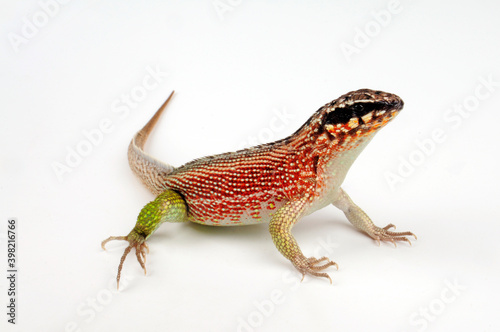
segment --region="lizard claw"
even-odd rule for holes
[[[146,276],[147,271],[145,266],[146,258],[146,254],[149,254],[149,248],[143,236],[138,234],[133,230],[129,235],[125,236],[111,236],[105,240],[101,242],[101,246],[105,251],[106,249],[105,247],[108,242],[115,240],[124,240],[129,242],[128,246],[125,250],[120,260],[117,277],[117,289],[119,289],[119,284],[121,275],[121,271],[123,267],[124,262],[127,256],[134,247],[136,251],[136,256],[139,263],[143,269]]]
[[[324,273],[318,272],[327,268],[330,266],[335,266],[338,271],[338,266],[335,262],[331,261],[326,257],[321,257],[323,258],[318,259],[314,257],[307,258],[302,255],[295,257],[292,261],[293,265],[302,273],[302,277],[301,282],[302,282],[306,274],[307,274],[319,277],[323,277],[329,279],[331,285],[332,284],[332,280],[328,274]],[[326,263],[319,264],[324,261]]]
[[[388,241],[392,243],[397,247],[396,241],[403,241],[407,242],[411,245],[411,241],[406,236],[413,236],[416,241],[417,236],[411,232],[398,232],[388,231],[392,228],[396,229],[396,226],[392,224],[388,224],[388,225],[382,228],[376,227],[369,235],[376,240],[379,247],[381,241]]]
[[[392,224],[389,224],[382,229],[387,230],[388,230],[392,228],[396,229],[396,226]]]

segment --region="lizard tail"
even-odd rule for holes
[[[174,93],[173,90],[168,98],[149,121],[141,130],[134,135],[128,149],[128,158],[130,167],[135,174],[137,175],[150,191],[157,195],[166,189],[164,181],[167,175],[173,171],[174,167],[158,160],[144,152],[144,146],[150,133],[158,121],[162,113],[171,99]]]

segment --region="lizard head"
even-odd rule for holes
[[[330,149],[334,149],[339,152],[354,148],[371,137],[397,115],[403,107],[404,103],[397,95],[380,91],[365,89],[361,89],[345,94],[320,108],[308,121],[310,138],[321,151],[323,148]]]
[[[361,89],[356,91],[350,92],[342,96],[323,107],[322,125],[324,130],[334,137],[340,137],[345,135],[362,137],[369,136],[381,128],[396,116],[403,107],[404,104],[400,97],[396,95],[380,91],[365,89]]]
[[[372,138],[376,132],[384,126],[400,112],[404,104],[399,96],[389,93],[367,89],[360,89],[343,95],[322,107],[295,133],[291,136],[290,140],[297,138],[296,142],[306,142],[311,143],[317,155],[329,155],[353,149]]]
[[[322,107],[314,113],[304,125],[300,128],[287,140],[292,141],[313,143],[319,154],[328,154],[331,149],[340,152],[354,148],[364,141],[371,138],[374,134],[396,116],[401,110],[404,104],[401,98],[393,94],[375,90],[365,89],[360,89],[343,95]]]

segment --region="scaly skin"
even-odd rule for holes
[[[136,256],[145,273],[146,241],[162,222],[190,221],[206,225],[227,226],[257,224],[269,221],[269,230],[277,249],[302,273],[332,279],[321,270],[338,265],[325,257],[318,259],[304,256],[290,230],[302,217],[331,204],[342,210],[353,225],[377,241],[409,241],[406,236],[416,236],[410,232],[391,232],[392,223],[383,228],[375,226],[368,216],[358,207],[340,187],[350,167],[359,154],[378,131],[397,115],[403,106],[402,100],[396,95],[379,91],[364,89],[348,93],[327,104],[314,113],[308,121],[292,135],[282,140],[234,152],[221,154],[197,159],[177,168],[163,163],[145,153],[143,149],[147,138],[172,96],[173,92],[145,127],[135,135],[130,144],[128,153],[130,168],[157,197],[141,211],[134,229],[126,236],[108,238],[102,244],[102,248],[109,240],[125,240],[129,242],[120,262],[117,279],[118,285],[124,260],[132,248],[136,248]]]

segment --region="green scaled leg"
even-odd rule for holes
[[[326,256],[318,259],[313,257],[308,258],[304,256],[292,234],[291,229],[302,216],[307,203],[307,198],[289,202],[277,211],[270,221],[269,228],[273,241],[279,251],[302,273],[303,279],[306,274],[321,277],[328,278],[332,284],[332,281],[327,273],[317,272],[323,270],[331,266],[335,266],[338,270],[338,265],[334,262],[330,261]]]
[[[127,256],[134,247],[135,249],[137,258],[146,275],[146,269],[145,265],[146,259],[146,255],[149,251],[146,241],[155,231],[162,222],[180,222],[187,221],[187,206],[182,196],[178,193],[172,190],[167,190],[162,193],[153,201],[147,204],[141,211],[138,217],[136,225],[130,233],[126,236],[112,236],[102,242],[101,246],[105,251],[105,246],[109,241],[116,240],[124,240],[129,242],[129,246],[125,250],[121,258],[118,269],[117,280],[117,288],[119,288],[119,283],[123,264]]]

